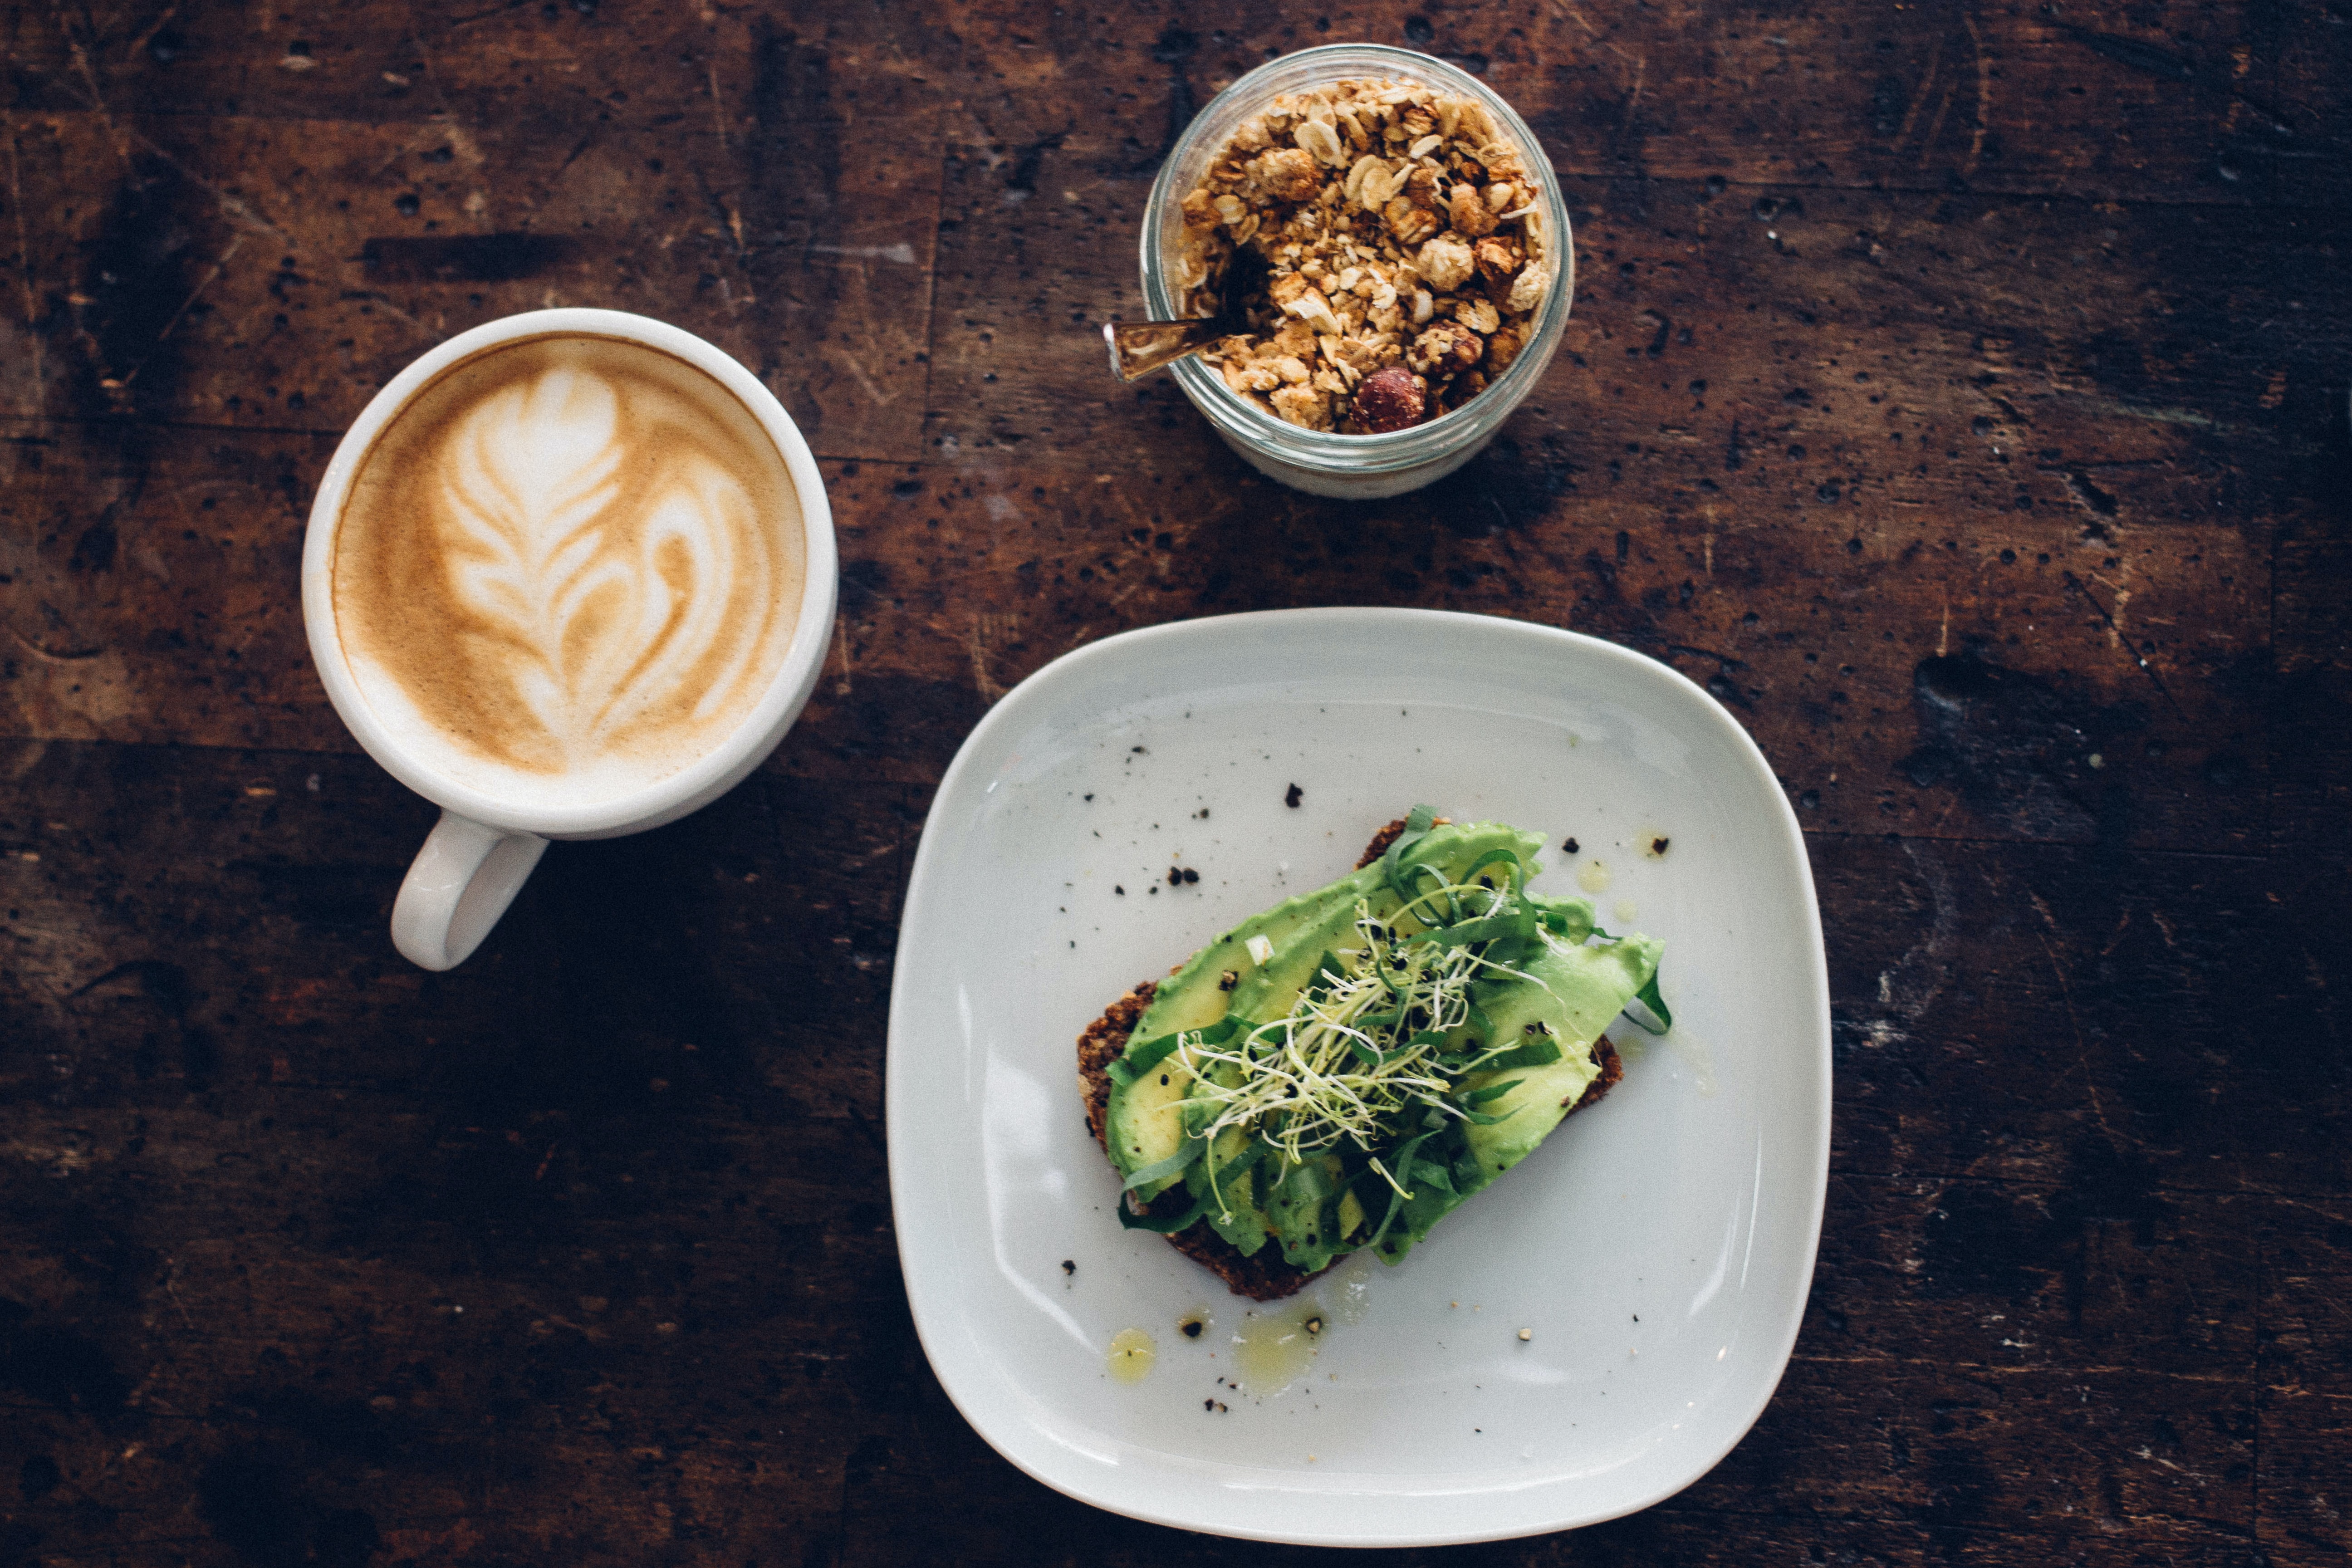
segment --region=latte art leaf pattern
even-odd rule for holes
[[[751,415],[699,372],[659,353],[591,341],[545,338],[497,350],[435,382],[371,454],[355,482],[337,545],[337,615],[354,672],[373,703],[450,773],[530,799],[622,793],[665,776],[720,742],[761,698],[791,642],[803,575],[797,504],[781,457]]]
[[[489,634],[510,645],[517,694],[572,764],[602,754],[614,731],[649,708],[675,703],[705,719],[759,651],[754,640],[730,634],[730,585],[766,580],[767,563],[736,559],[763,542],[758,530],[713,525],[749,502],[727,474],[690,454],[679,457],[645,503],[620,508],[620,407],[610,384],[567,370],[554,370],[482,402],[452,433],[453,458],[442,517],[453,593]]]

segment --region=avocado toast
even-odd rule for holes
[[[1242,1294],[1267,1300],[1292,1293],[1343,1255],[1367,1247],[1394,1264],[1454,1207],[1524,1158],[1570,1111],[1598,1100],[1622,1072],[1602,1029],[1632,1004],[1667,1022],[1655,984],[1659,942],[1598,931],[1588,903],[1529,892],[1541,838],[1499,824],[1449,824],[1420,807],[1377,834],[1352,874],[1240,923],[1159,982],[1141,984],[1091,1025],[1077,1043],[1089,1127],[1122,1175],[1121,1224],[1159,1231]]]

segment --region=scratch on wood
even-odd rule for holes
[[[48,751],[48,742],[40,740],[15,742],[15,754],[6,758],[4,772],[0,772],[0,777],[12,784],[20,784],[31,776]]]
[[[1645,61],[1636,61],[1636,58],[1599,33],[1580,12],[1556,0],[1552,0],[1551,9],[1558,15],[1572,21],[1591,38],[1613,54],[1622,62],[1635,61],[1637,72]],[[1629,100],[1627,114],[1630,120],[1633,104]],[[1633,97],[1638,98],[1640,89],[1637,82]]]
[[[2176,715],[2185,720],[2186,715],[2152,663],[2131,646],[2116,619],[2082,582],[2069,570],[2063,574],[2067,584],[2096,611],[2119,646],[2149,679]]]
[[[19,139],[12,115],[4,121],[7,132],[12,197],[18,237],[20,281],[25,300],[27,337],[31,346],[35,401],[33,412],[37,418],[45,413],[44,342],[37,330],[38,311],[30,260],[21,181]]]
[[[1870,1023],[1867,1037],[1872,1046],[1882,1048],[1909,1037],[1908,1029],[1918,1023],[1945,987],[1948,959],[1955,947],[1959,932],[1958,912],[1945,867],[1916,840],[1906,839],[1902,847],[1927,888],[1932,906],[1927,934],[1878,977],[1878,1001],[1888,1011]]]
[[[451,142],[452,138],[446,125],[437,121],[428,121],[386,154],[375,167],[374,174],[380,177],[405,159],[429,148],[433,143]]]
[[[1895,139],[1898,147],[1908,139],[1916,124],[1920,109],[1932,92],[1939,68],[1944,40],[1939,37],[1931,51],[1927,68],[1907,107]]]
[[[75,66],[86,84],[91,107],[98,116],[119,159],[127,165],[129,162],[129,139],[117,131],[82,40],[66,16],[64,7],[52,5],[51,12],[59,31],[68,43]]]
[[[220,277],[227,262],[241,246],[244,235],[234,237],[203,279],[194,287],[157,335],[155,345],[160,346],[206,289]],[[121,378],[121,386],[127,388],[135,379],[154,351],[151,347],[150,353]]]
[[[170,165],[179,176],[207,194],[223,211],[274,236],[290,250],[298,248],[292,236],[252,209],[248,205],[192,170],[181,160],[150,138],[134,133],[137,141],[152,154]]]
[[[2104,959],[2111,955],[2121,942],[2123,936],[2131,924],[2132,913],[2127,909],[2120,918],[2106,945],[2100,950],[2099,956]]]
[[[521,8],[526,0],[509,0],[509,3],[453,19],[446,25],[451,29],[470,26],[476,23],[499,16]]]
[[[2217,435],[2233,434],[2237,428],[2200,411],[2177,407],[2157,407],[2098,395],[2062,385],[2052,388],[2054,395],[2074,399],[2093,411],[2162,423],[2181,425],[2212,431]]]
[[[738,259],[741,259],[748,254],[743,237],[743,226],[740,211],[714,190],[698,167],[696,171],[696,178],[706,204],[714,216],[722,219],[728,231],[732,237]]]
[[[185,1327],[193,1333],[194,1325],[177,1292],[175,1284],[176,1268],[176,1259],[167,1260],[163,1284]]]
[[[812,255],[832,255],[862,259],[877,259],[901,266],[916,266],[917,258],[912,245],[905,240],[884,246],[845,246],[812,243],[805,248]]]
[[[714,122],[722,153],[729,149],[729,141],[715,60],[707,62],[710,95],[713,108]]]
[[[373,303],[387,313],[407,323],[420,333],[437,342],[449,334],[426,324],[394,303],[388,295],[377,290],[354,291],[345,297],[364,300]]]
[[[2119,1148],[2122,1144],[2108,1120],[2087,1058],[2087,1048],[2072,995],[2071,986],[2063,965],[2049,937],[2058,932],[2054,918],[2039,894],[2029,889],[2029,898],[2047,930],[2036,933],[2053,971],[2074,1037],[2078,1064],[2083,1069],[2084,1088],[2096,1124]]]
[[[450,118],[436,116],[432,123],[439,126],[446,133],[447,142],[453,151],[463,162],[478,169],[487,166],[488,161],[478,140],[463,123]]]
[[[146,29],[136,36],[126,47],[123,57],[126,62],[135,60],[137,56],[169,23],[180,8],[179,0],[173,0],[173,4],[166,5]]]
[[[2286,1196],[2281,1196],[2271,1200],[2284,1206],[2304,1210],[2338,1224],[2352,1223],[2352,1216],[2343,1211],[2325,1206],[2319,1203]],[[2342,1318],[2347,1315],[2341,1301],[2330,1301],[2329,1304],[2336,1317]]]
[[[1599,34],[1580,12],[1572,7],[1560,4],[1555,0],[1551,7],[1554,12],[1571,20],[1595,41],[1603,41]]]
[[[845,617],[836,619],[835,629],[840,657],[841,675],[836,689],[836,695],[845,698],[850,695],[852,688],[852,668],[851,652],[847,634]]]
[[[877,406],[886,405],[895,399],[896,392],[887,392],[868,374],[856,353],[828,346],[824,357],[845,368]]]
[[[842,864],[845,870],[853,871],[859,870],[883,858],[898,854],[901,846],[894,839],[890,839],[864,854],[844,860]]]
[[[2112,645],[2127,647],[2128,636],[2123,629],[2127,617],[2127,606],[2133,592],[2118,582],[2090,573],[2090,580],[2109,588],[2112,597],[2108,606],[2110,616],[2109,629]]]
[[[1972,174],[1977,170],[1989,128],[1989,100],[1990,62],[1983,49],[1980,33],[1972,15],[1964,10],[1961,17],[1969,36],[1977,67],[1977,100],[1972,137],[1964,172]]]
[[[974,615],[969,638],[969,647],[976,688],[984,702],[992,705],[1003,696],[1005,689],[995,681],[989,671],[989,651],[986,642],[998,618],[984,615]]]
[[[35,657],[51,663],[68,663],[83,661],[99,658],[107,650],[101,646],[59,652],[43,647],[11,627],[9,634],[12,638]]]
[[[1932,159],[1935,146],[1947,115],[1956,95],[1958,83],[1953,83],[1945,89],[1922,142],[1918,167],[1925,169]]]
[[[1937,658],[1948,657],[1948,649],[1949,615],[1949,602],[1948,594],[1943,603],[1942,616],[1937,650]]]

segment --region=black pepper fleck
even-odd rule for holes
[[[1296,809],[1301,805],[1302,792],[1299,785],[1293,784],[1288,786],[1285,798],[1286,806]]]
[[[1063,1259],[1060,1266],[1066,1276],[1074,1276],[1076,1271],[1076,1265],[1073,1259]]]
[[[1579,852],[1580,848],[1579,841],[1571,836],[1565,838],[1562,845],[1562,852],[1569,855],[1573,855]]]

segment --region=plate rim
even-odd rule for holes
[[[1631,647],[1570,629],[1503,616],[1401,606],[1288,607],[1187,618],[1118,632],[1062,653],[1007,690],[969,731],[937,785],[908,874],[897,938],[902,953],[918,905],[915,893],[945,854],[932,830],[940,802],[951,800],[999,731],[1027,722],[1023,710],[1040,700],[1037,693],[1085,676],[1088,667],[1139,646],[1252,627],[1340,622],[1475,628],[1525,636],[1677,686],[1733,743],[1732,748],[1775,804],[1774,826],[1794,855],[1799,887],[1808,916],[1803,933],[1808,985],[1821,1026],[1811,1060],[1820,1121],[1811,1155],[1802,1277],[1810,1281],[1816,1271],[1825,1212],[1834,1104],[1831,1003],[1818,893],[1807,847],[1792,805],[1753,736],[1712,694],[1671,666]],[[1327,1531],[1276,1531],[1149,1506],[1046,1471],[1009,1448],[944,1368],[914,1281],[920,1265],[910,1253],[907,1227],[898,1222],[908,1185],[898,1124],[902,1076],[897,1069],[912,987],[904,963],[895,965],[887,1021],[884,1068],[885,1139],[894,1234],[910,1318],[929,1369],[958,1413],[998,1455],[1031,1479],[1080,1502],[1144,1522],[1234,1539],[1287,1544],[1354,1548],[1420,1548],[1517,1539],[1583,1528],[1639,1512],[1683,1491],[1712,1471],[1749,1433],[1779,1391],[1800,1336],[1811,1289],[1797,1291],[1782,1323],[1771,1373],[1751,1408],[1726,1427],[1722,1443],[1685,1475],[1618,1505],[1569,1512],[1548,1522],[1401,1533],[1332,1534]],[[1468,1490],[1454,1500],[1471,1503],[1482,1494]]]

